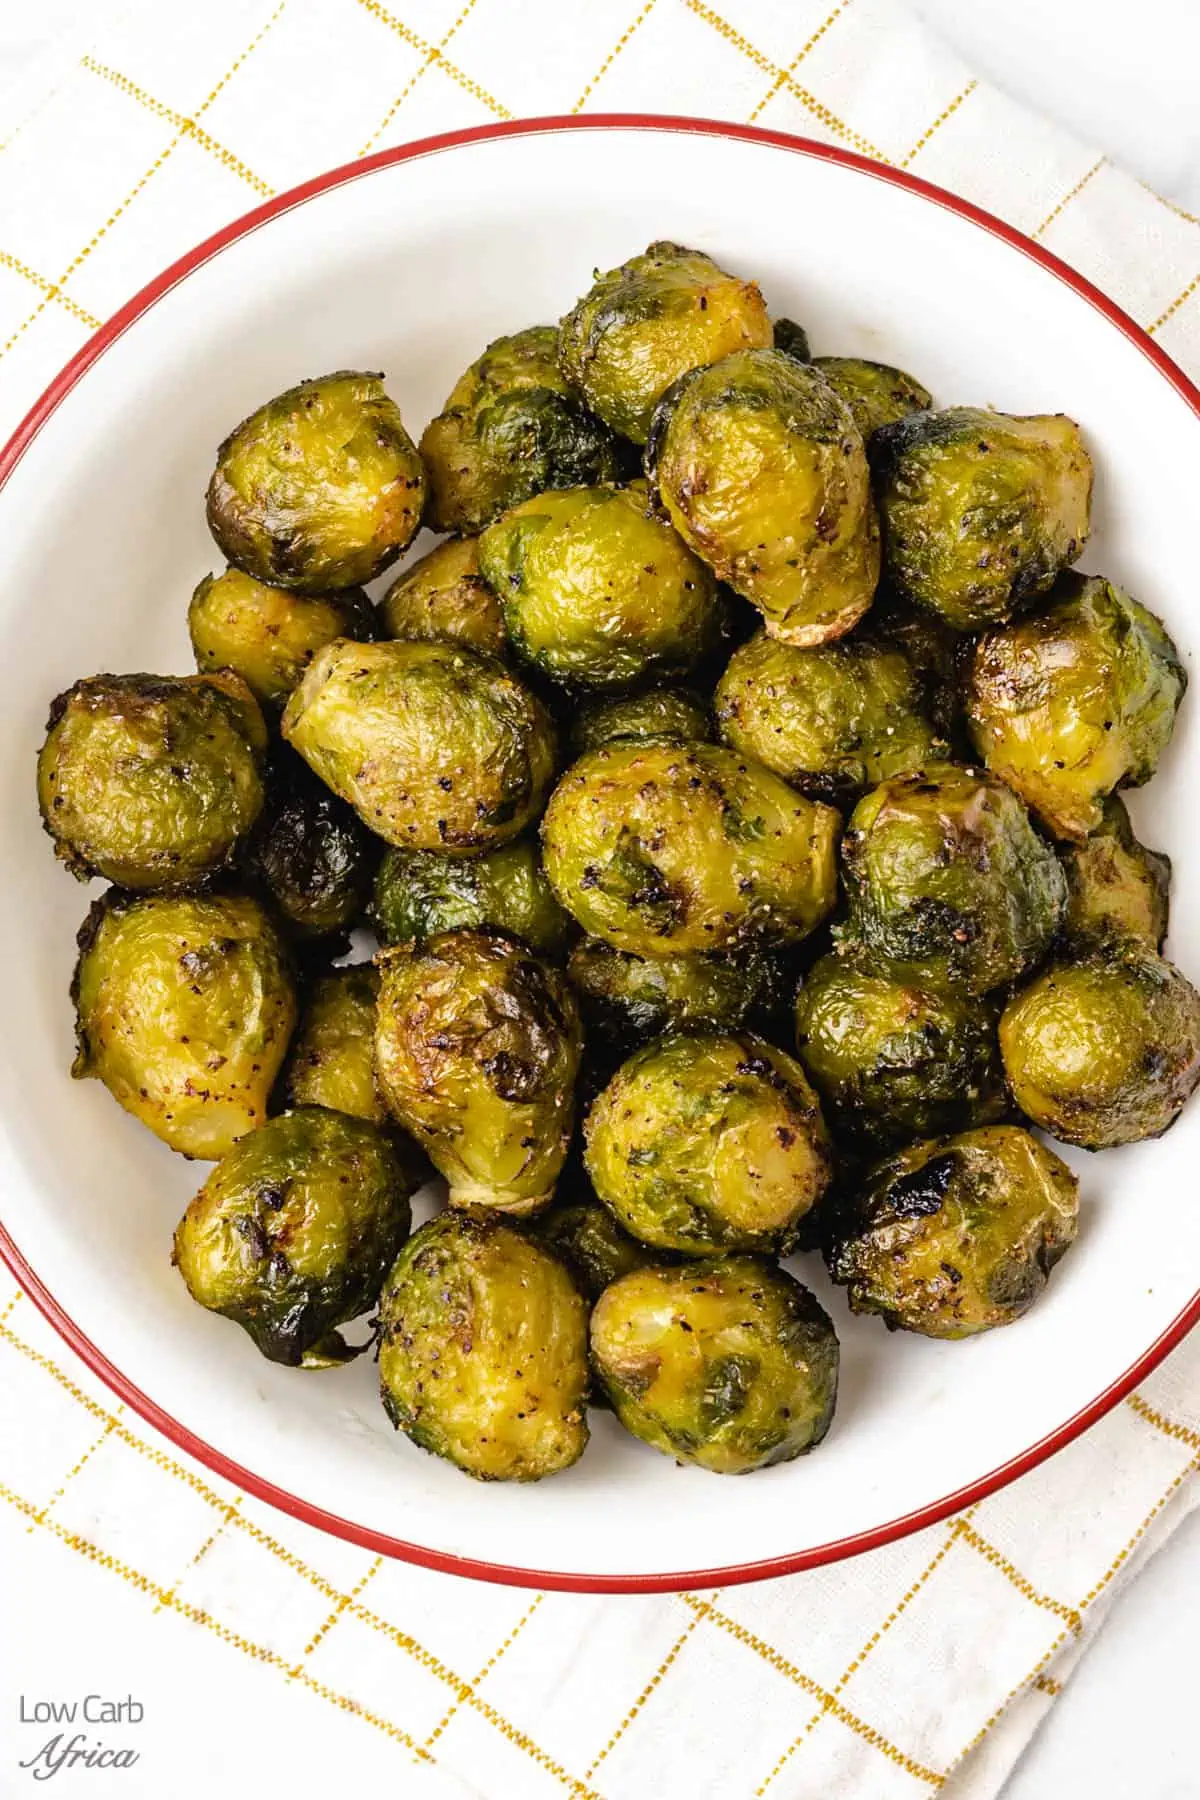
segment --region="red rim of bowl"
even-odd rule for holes
[[[1078,1413],[1019,1455],[952,1494],[867,1531],[784,1556],[727,1567],[661,1574],[600,1575],[517,1568],[437,1551],[355,1524],[276,1486],[204,1442],[147,1396],[103,1355],[53,1297],[0,1222],[0,1253],[19,1284],[68,1344],[115,1394],[182,1450],[234,1484],[312,1526],[381,1553],[447,1573],[509,1585],[580,1592],[664,1592],[732,1585],[795,1573],[878,1548],[938,1522],[997,1491],[1067,1445],[1127,1396],[1200,1321],[1200,1290],[1136,1362]],[[850,151],[778,131],[687,116],[615,113],[540,117],[460,130],[427,137],[330,170],[273,198],[202,241],[150,282],[103,325],[51,382],[0,453],[0,488],[53,412],[94,363],[135,322],[188,275],[235,242],[275,218],[332,189],[393,165],[490,139],[574,130],[643,130],[711,136],[759,143],[846,167],[901,188],[954,213],[1010,245],[1063,282],[1130,340],[1200,417],[1200,390],[1140,326],[1093,284],[1021,232],[973,204],[933,184]]]

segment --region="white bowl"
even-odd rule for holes
[[[661,236],[697,245],[761,282],[773,311],[802,320],[819,350],[881,357],[915,371],[942,404],[971,401],[1017,412],[1066,411],[1080,421],[1097,463],[1096,528],[1084,565],[1115,577],[1166,619],[1190,667],[1196,648],[1195,470],[1200,466],[1200,395],[1129,320],[1047,253],[971,207],[910,177],[800,139],[700,122],[587,117],[467,131],[356,163],[271,202],[185,257],[125,308],[58,378],[0,459],[5,703],[0,715],[3,841],[4,1032],[0,1035],[0,1241],[17,1276],[72,1344],[126,1401],[189,1452],[259,1496],[374,1549],[479,1577],[566,1588],[677,1588],[758,1578],[846,1556],[927,1524],[1008,1481],[1069,1440],[1127,1392],[1200,1316],[1200,1216],[1193,1185],[1200,1158],[1200,1104],[1164,1140],[1073,1162],[1083,1178],[1082,1236],[1028,1319],[970,1342],[932,1343],[851,1318],[814,1257],[797,1266],[833,1312],[844,1348],[840,1411],[816,1455],[738,1482],[676,1467],[594,1413],[592,1447],[575,1469],[535,1487],[479,1486],[393,1433],[378,1403],[370,1359],[334,1373],[303,1374],[268,1365],[239,1330],[193,1305],[168,1260],[172,1227],[205,1172],[173,1155],[118,1109],[99,1083],[71,1084],[73,936],[90,899],[53,861],[34,806],[34,758],[51,695],[95,670],[187,670],[186,601],[198,576],[220,564],[204,525],[203,492],[217,442],[257,402],[303,377],[345,366],[379,369],[417,432],[463,368],[494,335],[561,315],[592,276]],[[1200,834],[1194,830],[1200,751],[1193,700],[1153,787],[1133,804],[1140,831],[1176,863],[1171,952],[1194,976],[1200,969]]]

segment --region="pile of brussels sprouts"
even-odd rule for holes
[[[1095,1150],[1164,1132],[1200,1080],[1200,995],[1163,956],[1170,864],[1138,842],[1117,790],[1149,780],[1171,735],[1186,676],[1161,622],[1109,580],[1069,572],[1088,538],[1092,463],[1072,420],[934,406],[917,380],[874,362],[810,355],[804,333],[704,254],[659,242],[596,281],[563,321],[498,339],[468,368],[416,447],[377,375],[345,372],[300,384],[254,412],[221,445],[208,493],[208,523],[229,567],[198,585],[187,614],[198,674],[90,676],[53,701],[37,774],[42,815],[59,855],[76,876],[111,882],[78,934],[76,1065],[175,1151],[216,1164],[178,1225],[173,1258],[194,1299],[240,1324],[267,1358],[311,1369],[356,1355],[341,1329],[369,1312],[387,1414],[411,1440],[479,1478],[533,1480],[571,1465],[587,1445],[589,1403],[676,1461],[733,1474],[793,1458],[822,1440],[834,1411],[839,1347],[829,1316],[778,1259],[819,1249],[854,1310],[936,1338],[960,1338],[1019,1318],[1077,1232],[1077,1178],[1032,1131]],[[364,593],[424,526],[448,535],[372,600]],[[410,1199],[433,1165],[450,1204],[412,1233]],[[371,961],[341,961],[364,923],[382,946]]]

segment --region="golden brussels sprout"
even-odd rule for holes
[[[836,1401],[839,1347],[833,1324],[814,1296],[784,1271],[752,1256],[711,1257],[677,1268],[650,1268],[630,1273],[606,1288],[591,1317],[592,1365],[622,1424],[636,1437],[683,1464],[691,1464],[719,1474],[740,1474],[788,1461],[814,1448],[828,1432]]]
[[[872,438],[871,458],[883,531],[886,573],[903,597],[967,632],[999,621],[1049,589],[1059,573],[1078,557],[1089,535],[1092,465],[1076,423],[1062,415],[1019,417],[971,408],[916,413],[880,429]]]
[[[1028,1310],[1045,1286],[1050,1272],[1075,1239],[1078,1219],[1078,1181],[1064,1162],[1020,1127],[995,1125],[953,1136],[936,1138],[905,1148],[870,1171],[853,1220],[834,1245],[829,1260],[834,1280],[846,1286],[852,1312],[881,1314],[890,1329],[908,1329],[934,1338],[957,1339],[1014,1322]]]
[[[487,527],[480,539],[480,565],[489,584],[501,597],[509,637],[519,657],[559,682],[587,687],[623,687],[651,676],[687,672],[721,641],[723,615],[713,575],[652,508],[644,482],[626,488],[584,487],[536,496]]]
[[[837,890],[836,845],[839,817],[831,808],[804,799],[764,767],[731,751],[707,744],[618,742],[588,754],[565,775],[553,793],[542,826],[546,873],[558,897],[590,935],[642,956],[720,950],[766,933],[793,940],[805,936],[833,909]]]
[[[379,973],[368,963],[335,968],[316,979],[308,991],[283,1076],[283,1089],[288,1107],[324,1107],[386,1127],[392,1123],[375,1078],[374,1057]]]
[[[1063,931],[1070,942],[1078,946],[1106,941],[1134,939],[1160,951],[1168,928],[1171,863],[1166,854],[1150,851],[1137,839],[1124,804],[1115,794],[1106,803],[1101,825],[1091,836],[1064,849],[1062,858],[1069,890]]]
[[[241,1324],[265,1358],[291,1366],[326,1367],[360,1353],[346,1345],[336,1328],[360,1316],[376,1303],[385,1276],[409,1233],[411,1186],[388,1139],[374,1124],[317,1106],[306,1106],[274,1118],[240,1140],[223,1158],[186,1210],[175,1233],[173,1258],[194,1301]]]
[[[1080,840],[1100,826],[1105,798],[1119,786],[1138,786],[1150,779],[1171,737],[1188,678],[1172,641],[1156,616],[1103,577],[1064,576],[1045,611],[983,635],[975,646],[967,681],[967,709],[975,748],[991,770],[1012,786],[1057,837]]]
[[[922,683],[902,652],[883,641],[860,636],[809,648],[782,643],[761,632],[733,654],[715,693],[715,710],[721,735],[733,748],[758,759],[810,797],[834,802],[863,788],[945,758],[950,748],[925,715]]]
[[[1071,961],[1052,964],[1007,1005],[1000,1022],[1000,1047],[1015,1102],[1033,1123],[1059,1140],[1095,1151],[1161,1135],[1173,1123],[1200,1080],[1200,994],[1173,964],[1137,942],[1104,946]]]
[[[808,363],[812,361],[808,336],[804,328],[790,318],[783,317],[774,321],[772,337],[773,347],[803,363]]]
[[[38,757],[38,796],[43,822],[58,855],[81,881],[98,874],[130,890],[181,890],[206,881],[227,866],[264,805],[262,766],[267,731],[251,692],[235,674],[215,676],[98,675],[78,682],[51,703],[45,740]]]
[[[72,989],[76,1010],[77,1052],[71,1073],[77,1078],[98,1077],[117,1101],[171,1147],[189,1157],[216,1160],[265,1119],[269,1094],[285,1055],[298,1011],[285,945],[267,913],[255,899],[239,896],[124,898],[111,893],[94,906],[79,934],[79,956]]]
[[[582,390],[590,406],[618,433],[638,444],[646,442],[654,407],[667,388],[684,373],[740,350],[772,344],[772,328],[759,287],[724,272],[708,255],[660,240],[621,266],[601,274],[560,325],[559,354],[564,374]]]
[[[799,1055],[835,1127],[854,1139],[883,1147],[990,1122],[1006,1112],[1006,1094],[996,1035],[998,1007],[956,991],[897,980],[871,969],[857,957],[832,954],[819,961],[806,977],[795,1005]]]
[[[649,1038],[676,1031],[699,1030],[716,1031],[739,1028],[773,999],[774,969],[762,951],[744,950],[734,955],[671,955],[653,958],[621,950],[590,937],[577,943],[568,958],[567,973],[579,996],[586,1027],[625,1050]]]
[[[587,1170],[597,1193],[626,1229],[647,1244],[701,1256],[724,1249],[785,1253],[793,1246],[799,1222],[828,1187],[833,1155],[816,1097],[799,1063],[754,1035],[711,1034],[669,1036],[633,1054],[590,1109],[585,1128]]]
[[[563,953],[572,931],[572,922],[559,905],[545,875],[536,838],[528,836],[478,857],[466,858],[389,848],[381,862],[375,879],[372,919],[382,944],[391,944],[426,938],[452,929],[482,927],[514,936],[539,953],[554,958]]]
[[[845,939],[902,981],[949,983],[979,995],[1015,979],[1043,957],[1059,927],[1066,900],[1066,878],[1052,849],[1036,832],[1021,801],[1003,784],[980,770],[935,764],[922,773],[885,781],[863,798],[853,812],[844,842],[843,867],[851,905]]]
[[[578,756],[615,740],[634,739],[672,738],[686,741],[709,741],[713,735],[711,714],[705,701],[691,690],[675,687],[655,687],[638,694],[594,701],[576,713],[572,733],[572,745]]]
[[[283,735],[329,787],[353,806],[371,830],[390,844],[462,855],[493,849],[518,835],[538,815],[555,770],[555,730],[543,706],[525,686],[495,661],[452,643],[392,641],[365,645],[341,640],[322,652],[290,699],[283,716]]]
[[[281,749],[273,757],[268,777],[266,805],[247,843],[244,865],[249,880],[266,891],[283,920],[298,938],[312,938],[343,933],[357,921],[369,894],[378,845],[353,812],[318,780],[299,757]]]
[[[619,447],[602,420],[592,414],[558,367],[556,328],[538,326],[494,340],[458,380],[439,414],[426,428],[419,443],[429,482],[428,524],[436,531],[476,533],[502,512],[543,491],[618,479],[623,459]]]
[[[530,1214],[549,1201],[571,1138],[582,1037],[574,994],[559,972],[507,937],[479,929],[443,932],[419,946],[405,944],[381,951],[377,959],[382,975],[375,1050],[377,1075],[386,1103],[449,1183],[452,1204],[490,1207],[516,1215]]]
[[[845,635],[870,608],[879,577],[880,547],[865,450],[850,409],[817,371],[780,350],[764,349],[741,352],[680,378],[656,410],[646,461],[669,517],[682,538],[726,582],[759,609],[772,636],[799,645],[818,644]]]
[[[849,407],[864,443],[879,427],[932,408],[932,397],[920,383],[900,369],[879,362],[849,357],[816,357],[812,363]]]
[[[413,640],[454,640],[480,652],[503,660],[507,652],[507,638],[501,603],[479,570],[478,537],[448,538],[403,571],[383,595],[379,609],[387,636]]]
[[[377,634],[374,610],[361,588],[347,588],[339,592],[302,594],[262,582],[232,566],[218,576],[206,575],[195,589],[188,609],[188,627],[198,670],[207,674],[230,668],[243,679],[263,708],[278,711],[317,653],[336,638],[371,639]]]
[[[534,1481],[569,1467],[582,1455],[589,1436],[584,1403],[588,1381],[586,1304],[558,1257],[499,1219],[470,1213],[444,1213],[417,1231],[404,1248],[386,1282],[380,1304],[379,1364],[382,1402],[392,1422],[418,1446],[449,1461],[476,1479]]]
[[[207,494],[207,523],[228,562],[259,580],[303,593],[318,594],[366,583],[386,569],[409,544],[419,528],[426,493],[422,461],[379,374],[343,371],[293,387],[257,409],[221,444]]]

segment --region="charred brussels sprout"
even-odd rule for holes
[[[507,650],[507,637],[500,602],[480,572],[477,537],[447,539],[405,570],[384,594],[379,608],[387,636],[413,640],[451,640],[503,660]]]
[[[856,958],[834,954],[821,959],[805,978],[796,1003],[798,1052],[836,1127],[853,1139],[885,1146],[989,1122],[1003,1115],[1007,1103],[996,1035],[997,1007],[950,990],[903,982],[874,971]]]
[[[172,1148],[194,1158],[218,1159],[265,1118],[269,1093],[284,1058],[298,1009],[283,941],[263,908],[253,899],[241,896],[122,898],[109,896],[94,906],[78,937],[80,953],[73,985],[78,1046],[72,1075],[99,1078],[118,1102]]]
[[[880,549],[866,456],[851,410],[815,369],[778,350],[746,350],[683,377],[659,403],[647,449],[647,463],[672,523],[687,544],[727,583],[761,610],[771,635],[791,644],[812,645],[845,635],[870,608],[879,576]]]
[[[889,1328],[910,1330],[935,1338],[956,1339],[1013,1322],[1028,1310],[1045,1286],[1050,1272],[1075,1239],[1078,1215],[1077,1180],[1065,1163],[1020,1127],[997,1125],[913,1145],[878,1165],[868,1175],[850,1228],[835,1244],[829,1260],[834,1280],[846,1286],[852,1312],[881,1314]]]
[[[582,390],[589,404],[616,432],[638,444],[646,442],[654,406],[668,387],[686,371],[717,361],[733,352],[772,344],[772,328],[759,287],[727,274],[707,255],[662,240],[618,268],[597,275],[593,285],[561,323],[558,353],[566,376]]]
[[[805,649],[778,642],[762,632],[734,653],[717,688],[714,705],[721,736],[734,748],[756,758],[812,798],[834,801],[892,776],[907,773],[944,758],[949,748],[924,713],[921,681],[901,651],[863,636]]]
[[[514,838],[538,813],[555,770],[555,733],[545,709],[524,685],[494,661],[453,643],[395,641],[365,645],[337,641],[318,657],[284,709],[283,735],[331,789],[352,805],[373,832],[393,845],[463,854],[492,849]]]
[[[1049,589],[1058,574],[1078,557],[1088,536],[1093,466],[1074,422],[1062,415],[1016,417],[967,407],[935,412],[919,412],[879,429],[872,438],[871,457],[883,530],[886,573],[903,596],[961,630],[973,630],[997,622]]]
[[[648,957],[620,950],[597,939],[584,939],[573,948],[567,966],[568,977],[578,993],[585,1023],[605,1040],[627,1048],[653,1037],[676,1031],[737,1029],[770,1000],[774,974],[766,955],[749,949],[734,955],[675,955]]]
[[[1054,851],[1036,832],[1021,801],[1000,782],[977,770],[937,764],[925,772],[884,782],[858,802],[845,837],[843,866],[850,899],[850,922],[843,935],[900,980],[947,982],[981,994],[1015,979],[1044,955],[1058,928],[1065,905],[1066,881]]]
[[[267,1359],[292,1366],[326,1367],[359,1353],[347,1346],[336,1328],[360,1316],[376,1302],[385,1276],[407,1236],[411,1224],[410,1185],[386,1136],[374,1124],[317,1106],[306,1106],[273,1119],[240,1140],[225,1156],[188,1207],[175,1233],[173,1259],[195,1301],[241,1325]]]
[[[382,976],[376,1040],[376,1069],[383,1095],[396,1119],[413,1135],[448,1182],[452,1203],[490,1207],[523,1216],[549,1201],[570,1140],[574,1113],[574,1086],[581,1056],[581,1033],[574,995],[560,973],[509,939],[490,932],[463,930],[440,933],[422,946],[401,945],[379,953]]]
[[[420,525],[426,484],[420,458],[378,374],[341,372],[292,387],[251,414],[221,445],[207,495],[207,523],[229,563],[261,581],[312,595],[363,584],[382,572],[407,547]]]
[[[786,940],[804,937],[832,910],[837,895],[836,838],[840,820],[832,809],[799,796],[767,768],[711,744],[623,743],[609,744],[581,759],[557,785],[542,826],[546,872],[560,900],[591,935],[643,956],[719,950],[768,932]]]
[[[782,1270],[752,1256],[711,1257],[680,1268],[650,1268],[626,1274],[603,1293],[591,1318],[592,1365],[621,1422],[634,1436],[675,1459],[720,1474],[741,1474],[793,1459],[815,1447],[828,1432],[836,1401],[839,1349],[833,1324],[813,1295]]]
[[[559,905],[543,871],[536,838],[525,838],[473,859],[394,849],[386,851],[376,876],[371,916],[383,944],[406,942],[465,927],[484,927],[517,937],[535,951],[553,957],[563,952],[572,924]]]
[[[783,317],[774,321],[772,337],[773,347],[803,363],[812,362],[808,335],[804,328],[790,318]]]
[[[1200,995],[1175,966],[1146,947],[1133,942],[1092,951],[1075,961],[1054,963],[1008,1004],[1000,1021],[1000,1044],[1008,1079],[1018,1105],[1036,1125],[1061,1141],[1096,1151],[1161,1135],[1173,1123],[1200,1080]]]
[[[171,891],[198,885],[226,867],[263,806],[262,762],[267,733],[252,693],[236,675],[214,676],[99,675],[76,683],[52,702],[37,772],[39,806],[57,854],[81,881],[99,874],[127,889]]]
[[[1100,827],[1081,843],[1067,847],[1062,856],[1069,891],[1063,931],[1074,945],[1134,939],[1160,951],[1167,932],[1171,870],[1170,857],[1148,849],[1137,840],[1124,803],[1115,795],[1106,803]]]
[[[559,369],[557,357],[558,336],[554,327],[535,327],[495,340],[457,382],[439,415],[425,428],[420,445],[430,489],[427,523],[436,531],[477,532],[504,511],[543,491],[618,479],[622,461],[620,449],[606,425],[592,413]]]
[[[708,740],[712,738],[712,721],[708,706],[697,694],[682,688],[655,687],[642,693],[594,702],[577,713],[572,734],[573,749],[580,755],[618,739],[674,738],[685,741]]]
[[[812,364],[848,405],[864,443],[878,428],[931,408],[932,397],[920,383],[900,369],[879,362],[849,357],[817,357]]]
[[[967,708],[975,746],[989,768],[1013,787],[1056,836],[1079,840],[1100,826],[1105,798],[1118,786],[1139,786],[1151,777],[1170,738],[1188,679],[1174,646],[1159,620],[1122,590],[1103,578],[1068,575],[1060,583],[1049,607],[1036,616],[987,633],[977,641],[967,681]]]
[[[264,709],[279,710],[317,653],[336,638],[369,639],[376,635],[374,609],[359,587],[325,594],[302,594],[268,585],[233,567],[218,576],[206,575],[194,591],[188,613],[188,627],[198,670],[209,673],[232,668],[246,683]]]
[[[379,1369],[383,1404],[393,1423],[421,1448],[443,1457],[476,1479],[531,1481],[556,1473],[577,1461],[589,1440],[584,1403],[588,1381],[586,1305],[563,1264],[549,1251],[497,1218],[446,1212],[418,1230],[405,1246],[387,1280],[380,1303]]]
[[[701,1256],[720,1249],[785,1253],[794,1243],[798,1223],[828,1187],[833,1157],[817,1100],[799,1063],[755,1036],[713,1034],[668,1037],[638,1052],[624,1064],[591,1109],[586,1122],[586,1167],[597,1193],[626,1229],[647,1244]]]
[[[653,675],[687,672],[721,640],[722,613],[713,575],[651,507],[644,482],[627,488],[587,487],[536,496],[492,524],[480,538],[480,566],[502,601],[509,636],[519,656],[555,680],[585,687],[623,687]]]
[[[351,809],[319,782],[300,758],[283,749],[274,755],[268,780],[266,805],[246,847],[245,867],[248,877],[267,891],[281,917],[298,937],[309,938],[342,933],[358,919],[369,892],[377,845]]]
[[[379,1092],[374,1073],[374,1043],[377,1019],[378,973],[371,965],[353,965],[334,969],[315,980],[307,994],[283,1076],[283,1089],[289,1107],[324,1107],[383,1126],[390,1124],[390,1116]]]

